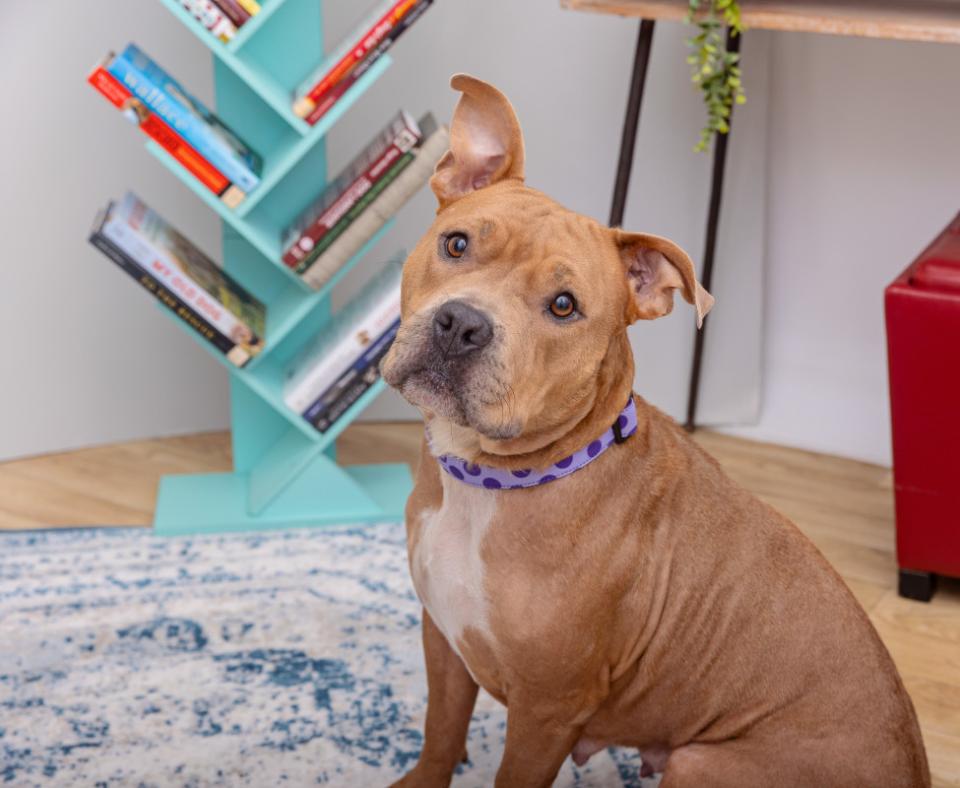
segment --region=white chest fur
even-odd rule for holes
[[[454,650],[459,654],[458,641],[467,627],[475,628],[482,634],[489,633],[481,544],[496,511],[496,495],[487,490],[472,487],[461,483],[441,472],[444,495],[441,508],[421,512],[419,539],[412,553],[411,568],[414,585],[421,601]]]

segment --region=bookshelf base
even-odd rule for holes
[[[328,478],[327,464],[321,461],[305,471],[291,486],[258,514],[251,514],[248,508],[249,478],[246,474],[232,473],[166,476],[160,482],[153,528],[157,535],[170,535],[265,530],[304,526],[322,526],[353,523],[402,522],[406,500],[412,488],[411,474],[406,464],[387,464],[337,467],[337,479]]]

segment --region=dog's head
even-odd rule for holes
[[[553,441],[591,410],[602,388],[620,385],[623,402],[632,384],[633,369],[625,327],[639,319],[653,319],[671,312],[676,289],[696,308],[699,325],[714,299],[697,283],[692,261],[677,245],[663,238],[613,229],[570,211],[524,183],[524,146],[519,123],[510,102],[495,88],[470,76],[456,75],[450,84],[462,93],[450,128],[450,148],[439,162],[430,184],[440,203],[436,219],[406,261],[402,280],[402,324],[397,338],[382,365],[383,377],[431,420],[448,422],[455,446],[445,446],[465,456],[471,453],[513,454],[533,450]]]

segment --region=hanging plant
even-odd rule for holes
[[[740,54],[728,52],[725,37],[725,28],[729,29],[732,36],[741,35],[743,30],[739,0],[689,0],[688,22],[697,25],[700,33],[687,41],[692,50],[687,60],[692,69],[692,81],[701,88],[707,112],[707,122],[695,147],[696,152],[706,151],[715,134],[726,134],[729,130],[729,123],[734,104],[743,104],[746,99],[742,84],[739,62]]]

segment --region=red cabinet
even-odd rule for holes
[[[897,542],[901,595],[926,601],[932,596],[936,574],[960,577],[960,215],[885,291],[885,299],[892,420]]]

